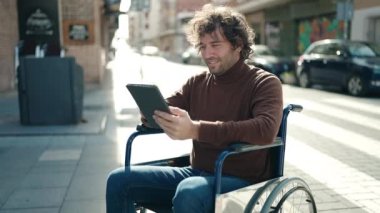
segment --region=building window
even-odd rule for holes
[[[380,43],[380,17],[378,17],[370,19],[369,25],[370,23],[369,32],[369,41],[372,42],[376,43]]]
[[[265,34],[267,39],[266,42],[268,46],[272,49],[276,49],[276,50],[280,49],[280,30],[281,32],[280,22],[276,21],[277,22],[272,22],[266,23],[265,30]]]
[[[254,43],[256,44],[260,44],[262,43],[261,38],[261,28],[260,23],[252,23],[251,26],[255,34],[255,36]]]

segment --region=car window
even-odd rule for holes
[[[374,43],[370,43],[369,45],[374,52],[375,52],[377,56],[380,56],[380,44]]]
[[[332,55],[336,56],[337,55],[339,56],[344,55],[345,51],[343,45],[339,43],[333,43],[328,45],[326,54],[328,55]]]
[[[330,45],[326,45],[325,54],[326,55],[336,55],[336,51],[337,52],[339,48],[338,48],[337,44],[328,44]]]
[[[324,44],[316,46],[308,53],[313,54],[325,54],[326,50],[326,45]]]
[[[341,44],[337,43],[331,43],[327,44],[322,44],[317,46],[309,52],[312,54],[319,54],[335,56],[338,55],[343,55],[345,51],[344,52],[344,48]]]
[[[376,52],[367,45],[366,44],[358,43],[351,43],[348,47],[348,49],[351,55],[355,57],[372,57],[376,56]]]

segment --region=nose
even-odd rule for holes
[[[201,51],[202,57],[205,59],[211,58],[214,54],[214,50],[213,52],[212,48],[208,47],[204,47]]]

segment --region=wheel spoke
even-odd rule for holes
[[[316,212],[316,207],[314,199],[307,184],[301,179],[297,178],[290,178],[279,183],[269,196],[263,207],[262,212],[284,212],[288,213],[288,212],[292,213],[305,212]]]
[[[348,93],[355,96],[362,95],[365,93],[366,89],[365,83],[361,77],[359,76],[353,75],[355,76],[351,76],[347,83],[347,87]]]

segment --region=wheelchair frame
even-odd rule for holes
[[[286,203],[289,207],[288,199],[293,196],[297,196],[297,193],[303,193],[305,196],[304,200],[308,206],[309,212],[317,212],[316,204],[310,189],[306,182],[300,178],[296,177],[288,178],[283,178],[285,151],[287,127],[287,118],[290,112],[291,111],[300,112],[304,109],[301,105],[289,104],[283,109],[283,114],[281,124],[276,138],[273,143],[266,145],[253,145],[240,142],[233,143],[220,153],[215,163],[214,201],[221,195],[221,184],[223,163],[226,158],[232,155],[253,151],[264,149],[269,149],[278,148],[276,154],[278,157],[274,170],[273,179],[262,182],[263,186],[257,189],[251,198],[244,211],[245,212],[289,212],[282,208]],[[138,124],[136,131],[130,135],[126,143],[125,166],[130,166],[132,144],[135,138],[142,135],[146,135],[163,133],[164,130],[148,128]],[[185,155],[180,157],[165,159],[143,163],[146,165],[170,165],[170,161],[177,159],[184,159]]]

